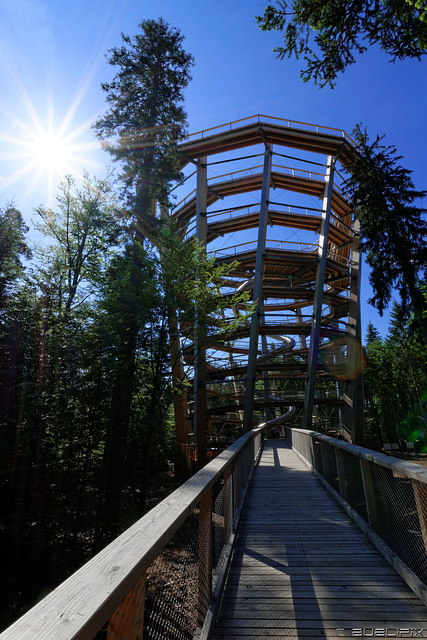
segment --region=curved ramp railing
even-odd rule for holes
[[[134,640],[162,638],[185,640],[206,637],[220,598],[240,512],[250,477],[261,450],[263,428],[259,427],[247,433],[148,513],[0,635],[1,640]]]
[[[285,427],[286,441],[307,463],[325,486],[423,602],[427,605],[427,469],[417,464],[395,458],[312,431]]]

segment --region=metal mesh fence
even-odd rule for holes
[[[371,525],[386,543],[400,558],[422,581],[427,583],[427,559],[424,539],[417,507],[417,503],[411,479],[379,465],[369,463],[375,499],[376,514],[372,514]],[[426,500],[425,485],[421,485],[422,489],[418,494],[420,501],[425,504]]]
[[[232,525],[234,509],[233,500],[233,475],[230,471],[225,473],[223,478],[214,486],[213,495],[212,529],[213,533],[213,580],[212,587],[215,587],[216,581],[224,559],[224,549],[228,542],[232,531]]]
[[[396,555],[423,583],[427,584],[427,484],[406,475],[403,467],[401,474],[396,460],[395,469],[391,468],[388,460],[382,460],[380,454],[374,454],[379,458],[372,461],[371,455],[365,456],[357,449],[353,452],[348,448],[352,445],[341,446],[318,436],[286,428],[286,441],[308,461],[342,497],[364,521],[368,523],[383,541]],[[310,452],[309,441],[312,448]]]
[[[320,441],[313,439],[312,438],[313,446],[313,465],[318,472],[323,476],[324,474],[322,454]]]
[[[296,433],[292,436],[296,438],[296,445],[298,448],[298,450],[301,454],[307,461],[311,463],[312,458],[311,451],[311,437],[302,434]]]
[[[341,450],[341,455],[343,459],[344,475],[347,497],[347,501],[354,510],[368,523],[368,518],[361,469],[359,459],[360,458],[344,450]]]
[[[199,527],[199,509],[195,509],[147,571],[147,579],[144,620],[144,640],[158,640],[166,638],[173,640],[188,640],[193,637],[197,627],[198,595]]]
[[[230,483],[231,479],[226,480],[223,478],[213,486],[213,505],[212,520],[213,542],[213,565],[214,569],[217,567],[220,560],[223,548],[227,541],[226,520],[226,513],[228,505],[226,504],[227,492],[227,483]]]
[[[321,452],[323,468],[323,473],[324,477],[329,484],[333,487],[335,491],[339,492],[339,483],[337,465],[335,451],[335,447],[332,445],[321,441]]]
[[[232,463],[205,494],[199,503],[161,552],[135,587],[93,640],[125,640],[139,638],[143,640],[191,640],[203,626],[212,598],[212,592],[218,578],[225,556],[225,550],[234,526],[233,520],[244,496],[244,491],[262,443],[262,438],[260,434],[247,441]]]

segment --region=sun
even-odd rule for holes
[[[55,133],[51,130],[47,131],[40,130],[29,143],[28,141],[28,154],[31,164],[41,171],[47,171],[50,176],[55,176],[62,177],[67,173],[73,173],[73,149],[68,138],[59,133]]]

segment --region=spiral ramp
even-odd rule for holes
[[[350,204],[341,191],[342,169],[351,164],[357,152],[345,132],[262,116],[250,118],[196,134],[180,145],[183,168],[188,178],[180,188],[182,197],[171,212],[177,234],[186,240],[196,237],[218,264],[230,265],[221,292],[230,303],[223,313],[225,322],[234,320],[239,311],[232,301],[233,293],[245,291],[252,305],[251,315],[228,331],[211,334],[207,343],[194,349],[197,338],[197,320],[190,332],[182,331],[183,367],[190,383],[175,405],[175,418],[181,426],[181,445],[200,451],[222,448],[252,427],[270,420],[275,427],[285,423],[335,434],[355,442],[360,438],[361,388],[359,286],[359,244],[358,225]]]

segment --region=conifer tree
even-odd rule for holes
[[[124,187],[123,196],[125,213],[131,218],[134,234],[134,243],[130,242],[127,251],[128,270],[122,295],[131,305],[141,275],[139,266],[148,274],[147,265],[140,265],[136,258],[139,253],[138,241],[145,237],[153,240],[153,229],[158,225],[151,206],[155,200],[167,204],[167,194],[172,182],[180,177],[180,167],[177,151],[177,142],[185,136],[186,116],[183,91],[191,79],[190,71],[194,58],[182,48],[183,36],[161,18],[157,20],[143,20],[139,26],[141,31],[132,38],[122,34],[123,45],[109,50],[108,62],[117,69],[113,80],[102,84],[110,108],[93,126],[114,160],[121,163],[122,171],[120,178]],[[131,316],[134,321],[129,323],[118,345],[115,391],[116,395],[108,446],[105,453],[106,482],[102,537],[106,538],[116,535],[119,530],[117,515],[120,506],[122,477],[119,470],[125,463],[135,376],[139,323],[153,308],[149,305]]]
[[[352,133],[361,153],[351,168],[351,176],[346,183],[346,193],[355,206],[361,223],[362,239],[361,248],[366,254],[366,260],[371,268],[370,279],[374,294],[369,302],[375,306],[381,315],[391,300],[394,288],[399,294],[404,314],[408,308],[413,312],[424,339],[427,345],[427,324],[423,312],[425,308],[425,301],[422,284],[427,275],[427,222],[425,218],[427,210],[418,205],[427,193],[416,189],[411,176],[411,172],[398,164],[400,158],[395,147],[382,145],[382,137],[377,136],[374,142],[370,142],[366,131],[359,124]]]
[[[141,31],[132,38],[122,33],[122,45],[109,51],[108,61],[117,71],[112,81],[103,83],[100,87],[105,91],[109,109],[94,125],[95,131],[114,160],[121,163],[123,171],[120,177],[124,186],[124,199],[129,214],[134,216],[134,222],[141,233],[143,227],[148,234],[147,226],[155,223],[150,217],[152,201],[156,198],[166,202],[168,187],[180,174],[179,162],[176,152],[176,143],[186,135],[186,112],[183,106],[183,91],[191,79],[190,70],[193,64],[193,57],[182,48],[184,37],[161,18],[158,20],[143,20],[139,26]]]

